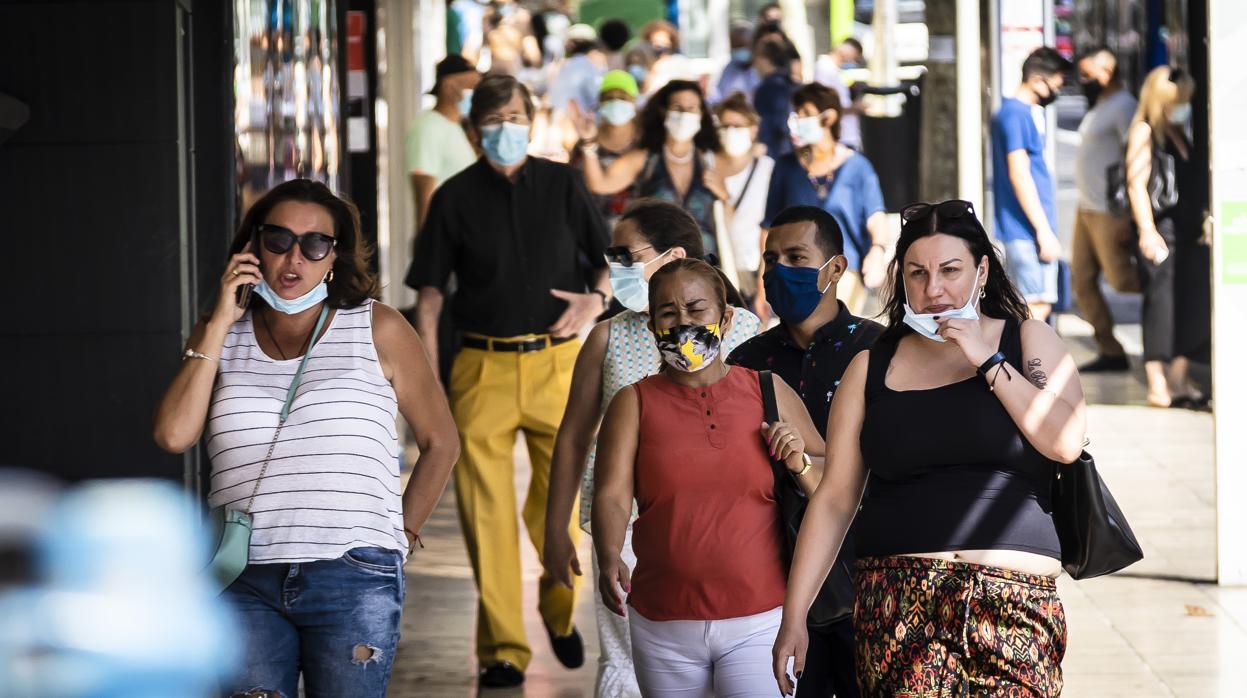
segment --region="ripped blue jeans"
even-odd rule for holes
[[[241,672],[225,686],[225,695],[298,697],[299,673],[303,674],[306,698],[384,698],[398,641],[404,589],[401,552],[374,547],[352,549],[338,559],[294,564],[251,564],[222,595],[238,616],[247,643]]]

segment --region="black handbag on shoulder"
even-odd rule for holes
[[[1067,573],[1075,579],[1086,579],[1116,572],[1142,559],[1144,555],[1120,508],[1098,473],[1092,456],[1084,450],[1078,459],[1068,464],[1054,463],[1052,490],[1053,513],[1061,549],[1062,564]]]
[[[851,617],[854,609],[855,592],[852,573],[847,562],[840,556],[834,561],[831,569],[811,607],[807,619],[807,626],[822,627]],[[809,501],[807,496],[796,481],[793,473],[781,462],[772,457],[771,464],[775,482],[775,494],[779,511],[784,565],[790,569],[795,549],[799,528]],[[773,375],[771,371],[759,371],[759,379],[765,420],[771,424],[779,420]]]

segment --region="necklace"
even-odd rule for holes
[[[283,360],[289,359],[283,350],[279,342],[272,331],[265,315],[262,311],[259,315],[266,332]],[[305,348],[312,338],[310,333],[306,339],[299,347],[301,351]],[[311,332],[315,333],[315,326]]]
[[[663,150],[666,157],[676,164],[684,164],[692,161],[694,154],[694,150],[690,148],[689,152],[683,156],[678,156],[673,153],[668,146],[664,145]]]
[[[816,191],[818,197],[821,201],[826,198],[830,190],[831,185],[835,176],[834,171],[826,175],[816,176],[807,174],[807,178]]]

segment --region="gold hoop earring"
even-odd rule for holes
[[[334,277],[334,273],[333,269],[330,269],[326,278],[326,283],[330,283],[333,281]]]

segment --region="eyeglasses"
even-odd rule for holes
[[[517,114],[505,115],[495,114],[483,118],[481,122],[482,127],[498,125],[504,123],[510,123],[522,126],[531,126],[530,121],[526,114]]]
[[[938,203],[917,203],[904,207],[901,212],[901,217],[903,225],[925,218],[933,214],[939,219],[955,219],[974,214],[973,205],[968,201],[956,199],[953,199]]]
[[[625,246],[619,246],[606,248],[604,252],[608,262],[619,264],[625,267],[631,267],[636,261],[635,254],[647,249],[652,249],[653,245],[648,245],[632,250]]]
[[[336,246],[337,240],[333,236],[318,232],[308,232],[298,235],[283,227],[270,224],[262,224],[257,227],[258,236],[265,249],[274,254],[281,255],[286,253],[297,243],[303,256],[311,261],[319,261],[325,258]]]

